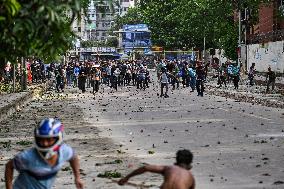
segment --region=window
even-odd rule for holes
[[[81,32],[81,27],[78,27],[78,32]]]

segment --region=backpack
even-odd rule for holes
[[[192,68],[188,70],[188,75],[191,77],[196,77],[196,73]]]

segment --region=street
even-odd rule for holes
[[[283,145],[284,139],[284,110],[279,108],[272,108],[209,95],[205,93],[205,97],[197,97],[197,93],[190,93],[188,88],[181,88],[170,93],[168,98],[160,98],[157,83],[153,82],[147,90],[137,90],[133,86],[121,87],[116,93],[106,86],[102,86],[101,91],[94,99],[90,89],[84,94],[79,94],[79,90],[71,88],[67,89],[63,94],[48,92],[39,99],[35,99],[21,110],[0,123],[0,165],[1,179],[0,188],[4,186],[4,166],[8,159],[13,157],[17,152],[32,146],[33,136],[33,129],[37,122],[46,117],[60,117],[65,127],[64,141],[75,149],[80,158],[82,178],[87,188],[133,188],[133,186],[119,186],[110,179],[98,178],[97,175],[106,171],[113,171],[125,175],[131,170],[145,163],[162,164],[173,164],[175,160],[175,152],[180,149],[190,149],[194,155],[192,171],[196,179],[197,189],[257,189],[261,188],[270,189],[279,189],[284,187],[284,167],[283,163],[284,155]],[[158,188],[163,179],[160,175],[147,174],[130,179],[130,182],[149,188]],[[57,177],[55,188],[75,188],[71,170],[66,166]]]

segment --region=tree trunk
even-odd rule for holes
[[[4,73],[5,65],[6,65],[5,58],[0,58],[0,83],[2,80],[3,77],[4,79],[4,75],[5,71]]]

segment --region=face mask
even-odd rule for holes
[[[48,152],[44,151],[40,151],[38,150],[39,153],[42,158],[47,160],[53,157],[53,156],[58,154],[58,152],[56,151],[46,151]]]
[[[52,146],[46,147],[40,146],[38,141],[37,143],[37,140],[34,141],[36,141],[35,144],[35,146],[37,150],[41,156],[41,157],[45,159],[49,159],[53,156],[57,154],[59,150],[62,143],[62,137],[59,137]]]

